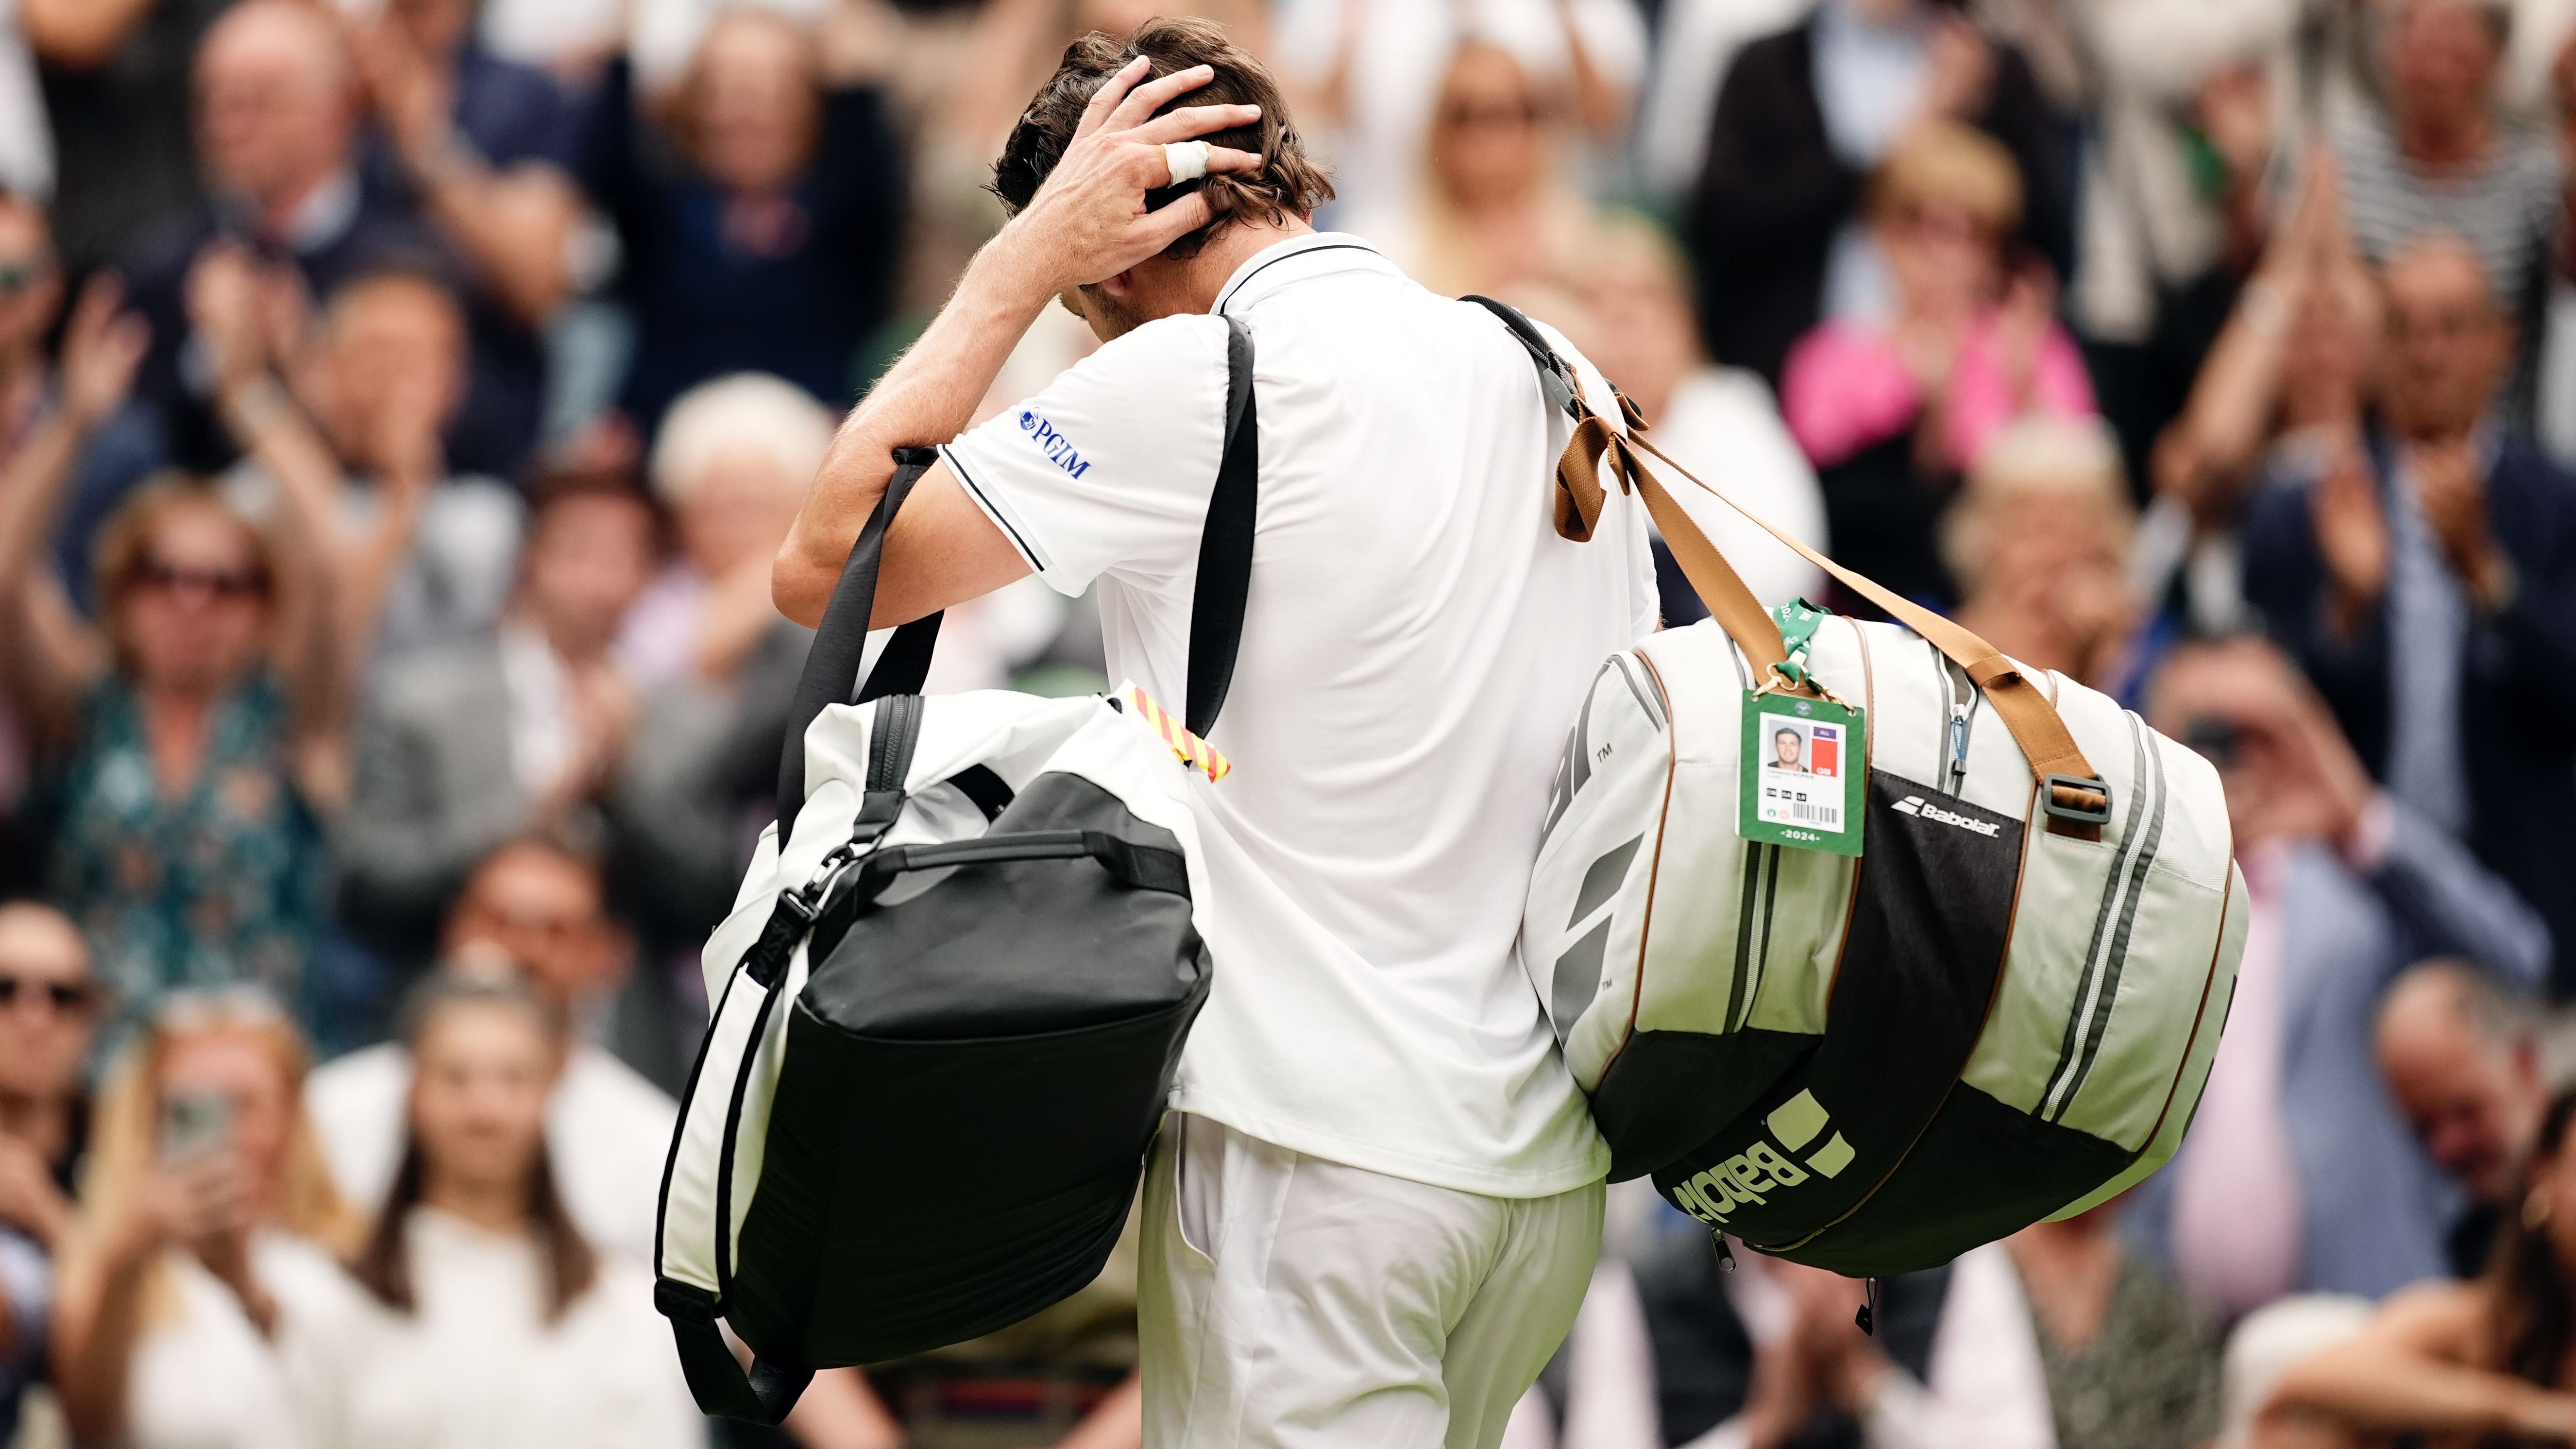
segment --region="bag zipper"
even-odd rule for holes
[[[1957,796],[1963,788],[1967,764],[1971,726],[1981,697],[1974,684],[1957,665],[1937,652],[1950,693],[1950,709],[1945,741],[1948,766],[1944,793]]]

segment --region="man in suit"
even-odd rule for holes
[[[2514,329],[2473,247],[2461,239],[2434,235],[2395,250],[2382,270],[2388,328],[2378,395],[2381,425],[2365,457],[2297,486],[2272,489],[2256,500],[2244,540],[2246,595],[2318,688],[2371,774],[2415,815],[2461,839],[2547,919],[2559,948],[2548,982],[2554,998],[2576,996],[2576,786],[2576,480],[2492,420],[2514,353]]]
[[[2316,695],[2275,648],[2256,639],[2182,645],[2149,686],[2149,723],[2174,738],[2189,740],[2219,768],[2250,908],[2248,933],[2225,1035],[2190,1134],[2176,1160],[2138,1190],[2132,1227],[2167,1253],[2185,1284],[2232,1319],[2294,1290],[2377,1296],[2446,1270],[2443,1243],[2454,1194],[2421,1152],[2379,1072],[2373,1033],[2380,1000],[2399,971],[2431,954],[2455,955],[2512,982],[2536,983],[2548,958],[2548,933],[2532,909],[2409,801],[2373,784]]]
[[[567,841],[590,853],[610,845],[613,790],[637,710],[635,692],[610,656],[619,626],[653,570],[655,518],[646,500],[621,479],[563,474],[539,484],[515,593],[498,627],[473,638],[416,652],[387,669],[359,731],[354,793],[339,839],[343,919],[409,965],[426,964],[399,954],[435,937],[435,924],[475,863],[506,839],[531,834]]]

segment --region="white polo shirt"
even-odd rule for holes
[[[1512,950],[1551,779],[1578,701],[1607,655],[1652,630],[1657,607],[1642,504],[1614,496],[1592,543],[1571,544],[1552,529],[1553,466],[1570,425],[1544,405],[1530,358],[1488,312],[1426,292],[1363,241],[1330,232],[1283,241],[1245,262],[1219,296],[1217,311],[1243,320],[1255,341],[1261,496],[1246,622],[1229,696],[1211,739],[1234,763],[1226,779],[1195,792],[1212,899],[1196,903],[1215,966],[1214,987],[1182,1061],[1174,1105],[1295,1151],[1440,1186],[1512,1198],[1549,1195],[1602,1177],[1609,1161]],[[1119,339],[943,450],[953,470],[1048,585],[1073,595],[1097,582],[1110,672],[1134,679],[1177,715],[1185,709],[1187,640],[1201,527],[1222,451],[1228,328],[1219,316],[1158,319]],[[1607,384],[1578,359],[1587,394],[1606,404]]]

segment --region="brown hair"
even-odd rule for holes
[[[273,550],[266,534],[227,500],[207,479],[173,470],[147,479],[101,524],[92,551],[94,589],[105,628],[120,667],[127,665],[123,615],[133,587],[151,559],[151,545],[164,523],[180,514],[199,511],[219,515],[236,529],[251,555],[251,566],[262,594],[274,602],[276,578]]]
[[[2024,204],[2022,182],[2012,154],[1992,137],[1962,123],[1940,122],[1922,127],[1893,149],[1870,180],[1867,207],[1872,218],[1884,220],[1916,206],[1943,205],[1964,210],[1998,236],[2010,233],[2019,226]]]
[[[2491,1309],[2489,1339],[2496,1369],[2545,1387],[2556,1388],[2572,1347],[2576,1347],[2576,1298],[2572,1300],[2550,1228],[2549,1214],[2534,1214],[2530,1208],[2535,1182],[2567,1148],[2571,1119],[2576,1119],[2576,1089],[2563,1089],[2550,1100],[2533,1145],[2517,1178],[2517,1189],[2503,1203],[2502,1230],[2482,1275]],[[2549,1205],[2556,1211],[2576,1211],[2576,1203]]]
[[[1229,39],[1222,24],[1196,17],[1172,16],[1149,20],[1123,42],[1102,32],[1087,33],[1068,46],[1054,75],[1041,87],[1016,124],[995,167],[990,189],[1014,216],[1026,207],[1063,155],[1099,87],[1140,55],[1151,61],[1150,80],[1205,64],[1215,72],[1210,82],[1171,100],[1156,113],[1210,104],[1258,104],[1262,115],[1256,124],[1205,135],[1211,145],[1259,153],[1263,165],[1252,173],[1220,174],[1147,193],[1150,209],[1198,189],[1207,197],[1214,221],[1174,242],[1162,255],[1178,260],[1193,256],[1214,236],[1246,215],[1258,215],[1275,224],[1309,215],[1336,196],[1326,169],[1307,154],[1277,81],[1257,59]]]
[[[418,1309],[405,1230],[412,1211],[421,1204],[426,1186],[426,1165],[416,1134],[407,1123],[401,1164],[371,1230],[349,1267],[352,1278],[381,1302],[407,1315]],[[590,1288],[597,1275],[597,1256],[572,1220],[555,1180],[549,1147],[542,1135],[529,1173],[527,1211],[531,1232],[546,1262],[545,1318],[555,1321]],[[445,1011],[476,1005],[494,1005],[520,1012],[549,1043],[560,1038],[558,1013],[512,974],[449,969],[425,979],[406,1005],[402,1040],[415,1052],[431,1024]]]

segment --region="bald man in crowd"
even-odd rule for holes
[[[2528,1004],[2489,974],[2462,960],[2443,958],[2416,965],[2392,985],[2382,1004],[2376,1028],[2376,1052],[2392,1096],[2433,1162],[2463,1189],[2469,1201],[2447,1234],[2446,1250],[2454,1275],[2467,1278],[2482,1270],[2524,1157],[2536,1135],[2549,1095],[2535,1016]]]
[[[2318,689],[2364,764],[2390,795],[2457,837],[2543,915],[2555,940],[2550,996],[2576,997],[2576,795],[2576,479],[2498,423],[2500,396],[2515,354],[2515,329],[2474,246],[2457,236],[2434,232],[2391,251],[2381,272],[2386,322],[2376,383],[2377,416],[2360,459],[2310,479],[2285,478],[2257,498],[2244,535],[2245,593]]]
[[[389,142],[342,27],[330,8],[286,0],[243,0],[208,29],[194,66],[197,156],[212,200],[207,212],[141,243],[124,268],[155,336],[137,391],[154,409],[168,462],[206,470],[229,461],[231,449],[209,415],[202,351],[191,344],[185,301],[192,274],[210,248],[241,248],[258,260],[274,294],[276,328],[293,333],[313,307],[358,277],[396,265],[442,275],[458,288],[466,304],[472,362],[469,396],[447,438],[452,465],[471,471],[513,472],[532,443],[542,398],[542,360],[528,323],[525,294],[543,290],[514,276],[511,249],[491,246],[469,188],[425,189],[399,157],[419,148]],[[475,165],[513,170],[555,165],[547,153],[523,157],[485,147]],[[457,153],[483,148],[486,139],[459,125]]]

